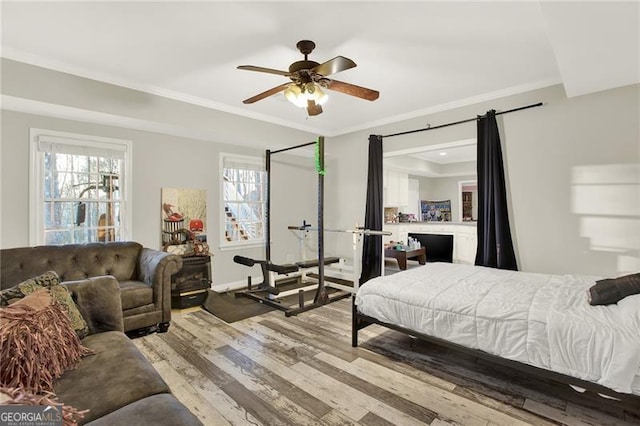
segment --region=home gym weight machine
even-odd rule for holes
[[[324,137],[320,136],[317,141],[311,142],[273,151],[266,149],[265,164],[267,176],[265,207],[265,260],[257,260],[239,256],[234,256],[234,262],[248,266],[252,266],[257,263],[261,265],[263,274],[263,281],[254,289],[249,276],[247,290],[236,292],[236,297],[240,296],[247,297],[285,312],[285,316],[292,316],[351,296],[351,291],[340,291],[329,295],[326,287],[324,269],[326,263],[334,260],[324,257]],[[280,153],[304,147],[315,145],[315,164],[318,177],[318,207],[317,211],[318,225],[318,256],[317,260],[304,265],[317,267],[317,285],[312,286],[316,291],[313,303],[304,303],[304,291],[310,289],[306,287],[290,291],[298,294],[298,307],[290,307],[284,306],[277,299],[291,292],[281,292],[276,288],[275,281],[276,274],[287,274],[296,272],[300,269],[300,265],[276,265],[271,262],[271,228],[270,223],[271,203],[271,156]]]
[[[356,224],[354,229],[330,229],[324,228],[324,232],[343,234],[350,234],[352,238],[353,265],[346,265],[343,258],[331,257],[325,259],[325,265],[332,270],[331,276],[325,273],[325,286],[349,292],[354,294],[357,292],[362,268],[360,263],[364,237],[375,235],[392,235],[392,233],[387,231],[378,231],[370,230],[360,227]],[[302,225],[287,226],[289,230],[297,234],[300,245],[301,261],[295,263],[300,269],[300,275],[303,282],[312,281],[315,279],[313,274],[307,276],[307,269],[316,267],[314,260],[306,260],[305,249],[305,240],[308,236],[310,232],[319,231],[319,228],[314,228],[304,220]],[[352,274],[346,274],[345,271],[350,271]]]

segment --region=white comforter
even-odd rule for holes
[[[599,277],[541,274],[509,271],[466,265],[442,263],[432,263],[399,273],[374,279],[361,286],[356,296],[357,311],[380,320],[496,355],[597,383],[623,393],[639,393],[631,387],[634,379],[640,372],[640,295],[629,296],[615,305],[603,306],[591,306],[588,302],[587,290]]]

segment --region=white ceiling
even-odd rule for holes
[[[474,140],[474,143],[467,145],[446,148],[425,150],[411,155],[410,156],[423,160],[439,164],[447,164],[471,161],[475,161],[477,156],[477,147]]]
[[[2,2],[2,56],[13,59],[299,129],[330,137],[487,99],[561,83],[571,97],[640,81],[638,43],[640,7],[638,2],[615,3],[555,2],[363,2],[179,2]],[[339,55],[353,59],[359,66],[335,75],[336,79],[381,91],[380,99],[371,102],[333,92],[319,117],[306,117],[306,110],[296,108],[279,94],[251,105],[242,105],[242,100],[288,81],[282,76],[237,70],[237,65],[253,65],[286,70],[289,64],[303,58],[294,46],[301,39],[311,39],[318,45],[309,58],[320,63]]]
[[[440,177],[467,176],[476,174],[476,164],[477,142],[475,138],[445,143],[411,148],[397,151],[384,152],[384,164],[385,170],[391,170],[406,173],[412,176],[420,176],[436,178]]]

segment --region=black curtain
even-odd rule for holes
[[[475,264],[502,269],[517,270],[517,265],[509,225],[503,163],[499,133],[494,110],[489,110],[485,116],[479,118],[477,124],[477,167],[478,189],[478,222],[477,226],[478,238],[478,244]]]
[[[369,158],[365,220],[364,225],[365,229],[382,231],[383,219],[383,162],[382,137],[378,135],[369,135]],[[369,236],[364,239],[362,258],[362,270],[360,280],[361,285],[370,279],[381,275],[382,259],[382,236]]]

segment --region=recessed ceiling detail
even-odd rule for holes
[[[339,2],[323,8],[311,2],[1,2],[2,57],[296,129],[329,136],[344,134],[561,83],[572,89],[566,93],[584,94],[638,82],[638,2],[630,2],[544,2]],[[373,87],[384,95],[373,103],[333,90],[322,114],[310,118],[295,108],[284,108],[288,103],[283,91],[250,105],[239,101],[275,85],[269,73],[245,73],[237,71],[237,64],[258,64],[276,69],[300,60],[300,55],[290,44],[305,37],[315,40],[314,58],[354,58],[359,65],[344,75],[363,87]]]

